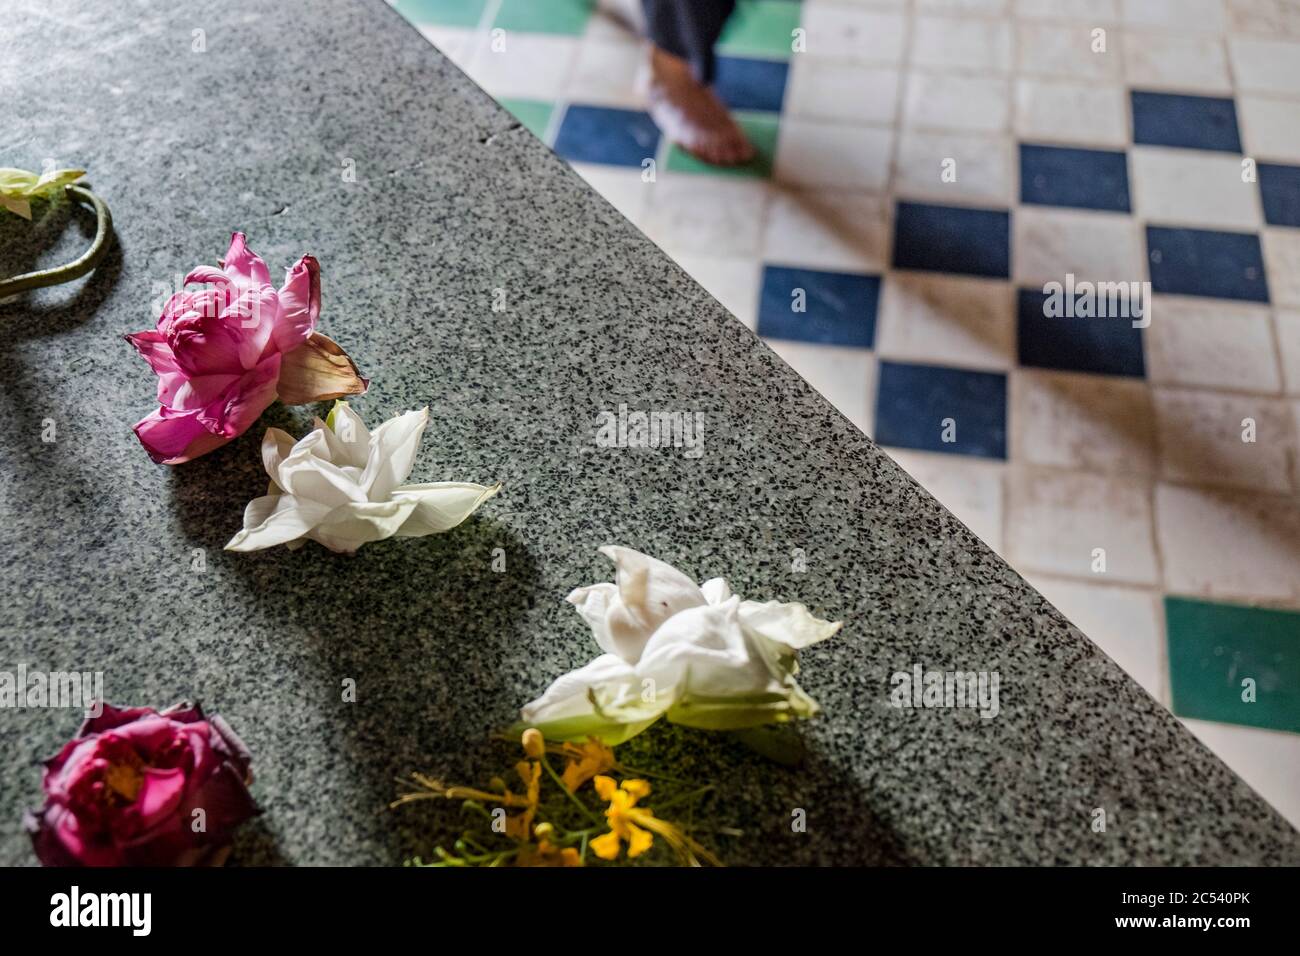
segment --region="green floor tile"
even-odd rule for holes
[[[1300,732],[1300,612],[1272,610],[1166,596],[1165,603],[1173,710],[1178,716]],[[1243,702],[1243,680],[1254,680],[1256,701]]]
[[[800,4],[782,0],[739,0],[736,11],[728,21],[718,45],[719,52],[725,55],[760,56],[787,58],[791,55],[793,39],[792,31],[799,26]]]
[[[502,0],[501,7],[492,24],[494,28],[527,32],[576,35],[582,33],[594,10],[594,0]]]
[[[766,178],[771,176],[778,134],[778,120],[775,115],[763,113],[735,113],[735,117],[758,153],[752,161],[744,166],[722,167],[709,164],[697,159],[676,145],[670,146],[665,161],[665,170],[673,172],[697,173],[730,176]]]
[[[429,25],[467,27],[477,27],[488,0],[394,0],[394,7],[407,19],[417,25]]]
[[[499,103],[508,110],[531,132],[539,138],[544,139],[554,108],[554,104],[537,100],[501,98]]]

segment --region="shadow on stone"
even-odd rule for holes
[[[327,791],[332,780],[347,779],[349,831],[336,835],[340,853],[356,846],[357,862],[372,862],[377,843],[392,864],[419,853],[430,837],[417,816],[386,810],[411,772],[446,767],[460,776],[493,764],[493,734],[517,716],[518,692],[503,679],[502,658],[517,653],[523,617],[540,589],[535,561],[522,540],[491,516],[508,491],[448,533],[420,538],[395,538],[364,545],[354,556],[335,554],[311,541],[294,553],[282,547],[247,554],[221,550],[239,526],[245,502],[265,492],[267,481],[257,448],[268,425],[304,435],[316,409],[276,406],[246,435],[204,458],[170,471],[172,497],[187,539],[206,551],[209,570],[246,591],[246,602],[278,630],[256,653],[232,655],[227,635],[193,635],[194,655],[225,663],[223,713],[254,751],[256,776],[278,800],[292,800],[298,787]],[[305,767],[295,741],[306,735],[337,742],[320,763]],[[303,700],[278,727],[249,727],[258,714],[284,714],[284,697]],[[412,481],[421,481],[436,445],[422,450]],[[230,625],[238,627],[239,608],[231,608]],[[256,863],[273,862],[254,852]]]

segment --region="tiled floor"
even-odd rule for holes
[[[1300,0],[742,0],[720,44],[719,88],[760,150],[744,170],[715,171],[669,146],[644,112],[635,88],[639,40],[589,0],[393,0],[405,15],[883,447],[1298,826],[1300,822],[1300,180]],[[1104,291],[1065,305],[1046,285],[1150,282],[1139,311]]]

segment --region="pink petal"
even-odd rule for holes
[[[220,398],[237,382],[243,377],[243,373],[236,373],[189,377],[166,399],[159,397],[160,404],[179,411],[194,410],[201,410]]]
[[[259,256],[247,249],[245,234],[236,231],[232,236],[231,242],[223,262],[224,272],[242,287],[270,285],[269,272],[265,263]]]
[[[246,370],[253,368],[263,356],[275,330],[279,314],[278,293],[268,286],[244,289],[223,311],[221,317],[231,334],[237,337],[240,367]]]
[[[228,322],[218,316],[204,316],[197,313],[189,312],[173,320],[166,334],[168,344],[179,368],[189,376],[232,374],[242,371],[244,367],[241,361],[241,339],[245,333],[236,322]]]
[[[214,434],[229,439],[236,437],[251,427],[260,415],[275,399],[281,360],[279,354],[273,354],[243,376],[219,398],[198,413],[198,419],[206,429]]]
[[[192,442],[207,432],[197,418],[199,412],[179,412],[163,407],[152,413],[135,426],[134,431],[154,462],[165,462],[180,458]]]
[[[320,310],[320,288],[319,265],[313,256],[303,256],[296,264],[286,271],[286,280],[279,293],[280,315],[275,328],[274,337],[276,348],[283,353],[290,352],[306,341],[316,325]]]
[[[155,331],[147,331],[139,333],[130,334],[124,337],[149,364],[158,377],[157,400],[162,405],[177,407],[176,395],[186,389],[188,376],[179,368],[164,335]]]
[[[179,804],[184,794],[186,783],[186,771],[181,768],[162,770],[148,767],[143,774],[142,785],[135,802],[124,815],[139,816],[139,830],[148,829],[173,812]]]
[[[232,284],[233,280],[222,270],[213,266],[201,265],[194,268],[190,273],[185,276],[183,284],[187,286],[196,283],[216,285],[220,288],[224,288]]]
[[[173,465],[188,461],[225,443],[230,438],[211,434],[198,419],[199,411],[176,411],[163,407],[152,413],[135,426],[134,431],[151,458],[158,463]]]

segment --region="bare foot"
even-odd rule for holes
[[[713,90],[696,81],[688,62],[651,45],[648,68],[645,83],[649,114],[667,137],[696,157],[707,163],[727,166],[748,163],[754,156],[756,151]]]

